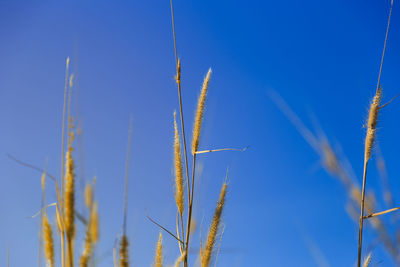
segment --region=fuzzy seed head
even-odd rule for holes
[[[177,73],[175,77],[176,83],[179,84],[180,84],[181,76],[181,64],[180,59],[178,59],[177,66]]]
[[[175,134],[174,141],[174,151],[175,173],[175,198],[178,210],[180,214],[183,214],[184,208],[184,202],[183,197],[184,193],[183,178],[183,170],[182,163],[181,148],[179,134],[176,119],[176,114],[174,111],[174,130]]]
[[[126,235],[123,235],[120,242],[119,257],[119,267],[129,267],[129,255],[128,251],[129,243]]]
[[[69,80],[69,84],[70,88],[74,86],[73,85],[74,74],[71,74]]]
[[[65,216],[64,221],[66,234],[68,238],[72,240],[74,236],[75,232],[75,222],[74,224],[75,210],[75,168],[74,161],[72,155],[73,149],[71,143],[74,137],[73,132],[70,132],[69,135],[70,135],[68,149],[66,154],[66,158],[65,169],[66,170],[65,177],[65,210],[64,214]]]
[[[43,172],[41,179],[41,183],[42,191],[45,191],[45,186],[46,172]]]
[[[201,267],[209,267],[211,262],[212,254],[216,238],[217,235],[222,213],[225,202],[225,197],[226,193],[227,185],[228,184],[224,183],[220,193],[219,201],[215,210],[213,220],[208,234],[206,243],[204,248],[201,249]]]
[[[201,130],[201,126],[203,118],[205,105],[206,97],[208,89],[208,86],[211,74],[211,68],[210,68],[203,82],[203,84],[201,92],[199,97],[198,102],[195,118],[193,131],[192,146],[192,154],[194,154],[198,150],[200,134]]]
[[[158,267],[162,267],[163,263],[162,252],[162,235],[160,232],[159,237],[157,244],[156,250],[155,265],[153,266]]]
[[[92,251],[92,247],[93,245],[90,234],[90,224],[87,230],[84,245],[84,250],[81,256],[79,264],[80,264],[80,267],[88,267],[89,262]]]
[[[97,203],[94,203],[92,207],[91,213],[90,216],[90,237],[93,243],[94,244],[96,244],[98,242],[99,238],[99,224],[98,211],[98,207]]]
[[[367,132],[365,140],[365,161],[369,160],[371,156],[371,151],[374,143],[376,132],[376,128],[378,117],[379,108],[382,95],[382,91],[380,86],[378,89],[375,96],[374,97],[370,106],[368,117],[367,126]]]
[[[52,230],[50,223],[49,225],[47,214],[43,216],[43,229],[44,247],[44,251],[46,260],[49,267],[53,267],[55,266],[54,255],[54,244]]]

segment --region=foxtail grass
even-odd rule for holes
[[[156,248],[156,252],[155,261],[154,267],[161,267],[163,266],[162,245],[162,235],[160,232]]]
[[[69,134],[68,149],[66,155],[65,172],[65,192],[64,199],[65,203],[64,210],[64,224],[67,243],[68,266],[73,267],[73,258],[74,260],[73,251],[73,246],[75,235],[76,230],[75,221],[75,167],[74,160],[72,156],[73,149],[72,144],[74,137],[72,130],[70,130]]]
[[[364,215],[365,187],[366,185],[367,168],[368,162],[371,156],[371,152],[375,139],[376,131],[376,127],[378,119],[378,113],[380,108],[380,104],[382,91],[380,82],[386,49],[390,23],[393,6],[393,0],[391,3],[387,25],[384,43],[381,59],[379,70],[375,96],[370,106],[367,124],[367,132],[365,142],[364,160],[362,188],[361,207],[359,226],[358,251],[357,266],[360,267],[361,266],[362,246]]]
[[[44,247],[44,251],[45,257],[47,264],[47,266],[51,267],[55,267],[54,246],[53,234],[51,226],[48,221],[47,215],[46,213],[43,217],[43,225],[42,227],[43,231]]]
[[[205,244],[205,247],[201,249],[201,267],[209,267],[210,265],[211,260],[218,231],[221,220],[221,217],[225,202],[225,199],[227,187],[226,181],[222,187],[219,198],[217,206],[215,210],[212,222],[208,233],[207,240]]]
[[[183,197],[184,193],[183,182],[183,170],[182,165],[181,148],[179,134],[176,121],[176,114],[174,111],[174,152],[175,174],[175,198],[177,207],[180,214],[183,214],[184,206],[184,201]]]
[[[209,82],[211,75],[211,68],[210,68],[207,73],[204,79],[202,87],[198,101],[196,113],[195,117],[193,130],[192,145],[192,153],[193,155],[197,152],[199,144],[200,135],[201,129],[204,113],[206,97],[207,95]]]
[[[129,267],[129,250],[128,252],[129,244],[128,239],[126,235],[123,235],[120,241],[119,256],[119,267]]]

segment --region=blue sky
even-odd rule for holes
[[[223,152],[199,156],[199,164],[202,168],[196,191],[195,217],[205,236],[225,173],[229,166],[229,189],[224,217],[225,229],[218,266],[318,266],[309,247],[317,247],[330,266],[352,266],[356,259],[358,227],[345,212],[347,195],[343,186],[324,171],[316,154],[272,101],[268,93],[275,89],[311,129],[314,115],[336,149],[346,156],[355,172],[355,181],[361,181],[363,153],[364,125],[369,102],[374,93],[390,1],[369,0],[365,1],[187,1],[175,0],[175,17],[179,55],[182,60],[182,80],[185,121],[190,135],[196,102],[202,80],[209,67],[213,68],[200,147],[209,148],[252,146],[245,152]],[[61,130],[65,59],[71,56],[71,70],[76,77],[72,111],[83,128],[83,135],[75,144],[81,172],[87,181],[97,175],[97,195],[101,221],[101,239],[96,253],[102,259],[99,266],[112,266],[111,252],[114,240],[121,230],[125,161],[129,116],[133,114],[133,134],[128,213],[128,232],[131,243],[131,259],[134,266],[148,266],[152,263],[159,230],[145,218],[146,211],[169,229],[175,228],[175,208],[172,190],[172,169],[173,111],[178,108],[177,90],[173,78],[175,71],[169,1],[0,1],[0,121],[2,125],[0,144],[0,214],[0,265],[5,265],[7,244],[10,244],[11,266],[32,266],[38,259],[38,218],[30,219],[40,208],[40,173],[18,165],[6,157],[6,152],[38,166],[48,165],[49,173],[60,174]],[[387,165],[389,179],[396,201],[400,186],[397,176],[399,136],[398,116],[400,108],[397,100],[381,111],[377,138]],[[400,48],[400,10],[395,2],[382,80],[385,103],[399,92]],[[378,200],[382,200],[381,185],[373,159],[367,189],[375,189]],[[172,263],[178,254],[177,242],[165,235],[165,262]],[[389,267],[395,264],[379,244],[373,251],[373,262]],[[366,247],[376,239],[376,234],[367,227],[364,243]],[[193,241],[194,258],[199,247],[198,235]],[[54,192],[48,189],[48,202],[56,200]],[[77,254],[82,250],[78,241]]]

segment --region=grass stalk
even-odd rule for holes
[[[359,226],[358,256],[357,261],[357,266],[360,267],[361,266],[362,246],[363,224],[364,216],[365,192],[366,181],[367,169],[368,161],[371,155],[371,151],[375,136],[377,117],[378,114],[381,95],[381,87],[380,83],[383,65],[386,49],[389,30],[391,17],[393,6],[393,0],[391,2],[385,37],[379,70],[377,83],[376,94],[370,108],[369,113],[367,132],[367,136],[365,142],[365,151],[363,173],[362,193],[361,202],[361,212]]]

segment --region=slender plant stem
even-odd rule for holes
[[[359,226],[359,234],[358,249],[358,253],[357,266],[359,267],[361,266],[362,244],[363,226],[364,214],[365,196],[365,192],[366,178],[367,170],[368,158],[364,159],[363,181],[362,189],[361,206],[361,212]],[[388,19],[385,37],[381,60],[379,69],[377,85],[376,91],[379,91],[378,90],[380,86],[380,82],[383,66],[384,59],[386,48],[388,36],[391,17],[393,5],[393,1],[391,1],[391,4]]]
[[[183,108],[181,92],[181,82],[180,77],[177,80],[178,88],[179,104],[181,124],[183,140],[184,150],[185,163],[187,183],[188,199],[189,205],[188,214],[186,239],[186,243],[184,244],[184,248],[186,251],[184,258],[184,266],[187,267],[188,263],[187,262],[188,247],[190,231],[191,216],[192,210],[192,203],[191,199],[193,195],[193,191],[194,169],[195,167],[193,163],[193,167],[192,190],[191,192],[190,186],[187,153],[186,139],[184,123]],[[171,12],[172,25],[173,31],[174,46],[176,66],[178,72],[178,57],[176,41],[175,25],[174,21],[173,4],[173,0],[170,0]],[[183,216],[181,213],[182,231],[183,235]],[[195,154],[194,156],[194,163],[195,161]],[[179,73],[176,75],[180,75]]]
[[[179,242],[183,244],[184,242],[181,240],[170,231],[158,223],[146,214],[146,216],[148,219],[149,220],[153,223],[159,227],[171,236],[173,237]]]
[[[393,1],[392,0],[389,14],[388,21],[386,31],[384,45],[381,60],[379,72],[378,76],[377,87],[377,91],[379,87],[380,86],[380,82],[383,65],[384,58],[386,49],[387,42],[389,29],[391,17],[393,5]]]
[[[179,227],[180,221],[179,210],[177,213],[176,224],[177,236],[180,240],[181,239]],[[182,247],[183,244],[182,243],[178,241],[178,243],[181,255],[184,253],[184,247]],[[183,233],[182,236],[183,237],[184,237]],[[183,229],[183,226],[182,227]]]
[[[61,152],[61,195],[59,199],[60,209],[60,217],[63,218],[63,206],[64,184],[64,164],[65,142],[65,121],[66,117],[67,99],[68,84],[69,62],[70,60],[68,56],[66,63],[65,82],[64,95],[63,114],[62,125],[62,131]],[[61,259],[62,267],[66,266],[65,265],[65,249],[64,234],[64,230],[62,230],[60,234],[61,242]]]
[[[382,215],[393,212],[394,211],[396,211],[400,209],[400,207],[395,207],[397,208],[392,208],[387,210],[375,213],[364,216],[364,219],[366,219]]]
[[[67,246],[68,262],[68,267],[73,267],[74,263],[73,258],[73,242],[72,238],[67,236]]]
[[[63,114],[62,125],[62,132],[61,151],[61,194],[63,197],[64,189],[64,184],[63,186],[64,178],[64,163],[65,143],[65,121],[66,117],[67,99],[68,84],[69,64],[69,60],[70,62],[69,56],[66,61],[65,83],[64,94]],[[60,203],[60,206],[63,207],[62,203]]]
[[[61,261],[62,267],[66,266],[65,265],[65,244],[64,237],[64,233],[63,229],[60,233],[61,249]]]
[[[186,254],[184,260],[184,266],[186,267],[188,266],[187,257],[189,245],[190,235],[191,220],[193,207],[194,188],[195,168],[196,159],[196,155],[194,152],[193,157],[192,177],[191,190],[191,194],[189,198],[189,202],[188,217],[187,224],[186,243]]]
[[[184,227],[183,223],[184,225],[183,215],[182,213],[178,213],[180,214],[181,225],[182,237],[183,240],[185,237],[184,231]],[[185,244],[183,244],[183,249],[185,249]]]
[[[182,134],[184,149],[185,165],[187,182],[188,198],[190,198],[190,187],[189,178],[188,161],[187,152],[186,139],[183,115],[183,108],[181,92],[181,82],[180,77],[177,81],[178,87],[179,106],[180,114],[181,126],[182,130]],[[171,10],[172,25],[173,31],[174,47],[176,64],[177,72],[178,70],[178,58],[176,40],[175,25],[174,21],[173,2],[174,1],[170,0]]]
[[[359,226],[359,234],[358,251],[358,255],[357,266],[360,267],[361,265],[362,244],[363,224],[364,216],[365,196],[365,189],[366,181],[367,169],[368,159],[365,159],[364,163],[363,178],[362,190],[361,203],[361,212]]]

